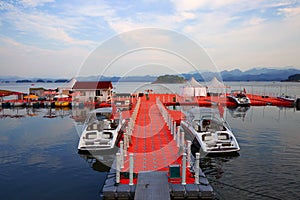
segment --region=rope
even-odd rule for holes
[[[221,184],[225,186],[227,186],[238,190],[247,192],[253,194],[257,195],[258,196],[266,197],[271,199],[280,200],[281,200],[281,198],[275,197],[265,194],[257,192],[252,191],[247,189],[242,188],[229,184],[215,180],[208,177],[206,177],[208,180],[216,183]]]

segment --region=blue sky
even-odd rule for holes
[[[64,0],[1,0],[0,5],[0,61],[1,75],[13,75],[33,77],[72,77],[82,73],[84,64],[89,57],[92,51],[100,47],[102,43],[119,34],[141,28],[152,27],[175,31],[198,43],[204,50],[219,70],[229,70],[237,68],[244,70],[254,67],[284,67],[289,66],[300,67],[300,1],[294,0],[255,0],[251,1],[241,0],[191,0],[187,1],[171,0],[167,1],[157,0],[127,1],[75,0],[70,1]],[[122,62],[106,75],[118,75],[127,74],[131,71],[130,67],[137,68],[154,62],[160,67],[160,60],[146,60],[151,56],[148,52],[142,55],[132,56],[126,60],[126,67]],[[165,64],[166,69],[172,68],[174,72],[190,71],[189,67],[181,68],[185,64],[166,56],[171,61]],[[157,74],[161,72],[159,67],[148,67],[148,70],[139,70],[135,73]],[[158,44],[157,37],[153,38],[147,33],[141,40],[148,40],[155,39]],[[134,62],[137,57],[144,62]],[[208,71],[209,66],[200,68]],[[97,68],[93,73],[100,73]],[[109,48],[108,53],[115,50]],[[167,69],[161,73],[168,73]],[[188,49],[188,45],[182,49]]]

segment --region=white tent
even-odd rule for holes
[[[207,94],[206,87],[203,86],[192,77],[190,81],[187,82],[186,86],[184,86],[182,92],[182,96],[206,96]]]
[[[207,85],[209,92],[213,92],[220,93],[220,92],[222,93],[226,93],[226,88],[229,88],[229,86],[227,86],[221,82],[215,77],[207,84]]]

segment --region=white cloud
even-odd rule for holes
[[[21,4],[22,3],[24,7],[34,7],[41,6],[47,3],[52,3],[56,1],[54,0],[21,0]]]
[[[224,66],[240,66],[244,65],[253,66],[262,64],[283,65],[287,63],[291,65],[299,65],[298,57],[295,52],[299,52],[299,17],[300,9],[294,0],[279,0],[275,1],[261,0],[248,1],[244,0],[229,0],[225,1],[215,0],[190,0],[186,1],[172,0],[170,4],[165,3],[161,4],[156,0],[145,0],[141,3],[137,4],[93,0],[89,1],[79,1],[74,2],[47,0],[23,0],[21,4],[17,2],[12,4],[0,0],[0,10],[5,10],[0,15],[1,34],[11,39],[4,39],[6,46],[10,48],[7,53],[1,46],[2,58],[13,67],[13,61],[17,62],[16,66],[20,66],[19,59],[30,65],[40,65],[33,55],[45,60],[45,63],[61,66],[57,61],[66,64],[69,57],[79,55],[79,51],[83,55],[87,55],[87,48],[94,48],[98,42],[105,40],[114,33],[121,33],[139,28],[154,27],[175,30],[186,34],[205,47],[217,64]],[[165,37],[155,38],[146,33],[143,39],[150,42],[154,39],[163,44],[168,42]],[[57,52],[51,50],[51,46],[59,47]],[[162,6],[158,9],[154,9],[153,5]],[[9,24],[7,29],[2,29],[5,24]],[[9,55],[10,61],[2,55]],[[132,38],[139,42],[141,38]],[[10,37],[7,30],[11,31]],[[20,43],[23,38],[24,44]],[[278,12],[278,16],[273,16]],[[272,55],[277,55],[274,59]]]
[[[292,8],[290,7],[288,8],[282,8],[278,9],[278,14],[282,14],[287,17],[292,17],[300,14],[300,7],[296,7]]]
[[[228,0],[224,1],[220,0],[189,0],[185,1],[179,0],[171,0],[172,3],[173,1],[174,6],[177,11],[194,11],[203,8],[210,8],[217,9],[221,7],[237,3],[242,2],[239,0]]]
[[[254,17],[250,19],[247,23],[247,24],[252,25],[258,25],[266,21],[266,19],[258,17]]]
[[[44,77],[53,77],[57,76],[62,77],[66,77],[75,76],[81,64],[88,55],[90,53],[87,49],[75,47],[66,48],[61,50],[54,50],[44,49],[29,45],[25,45],[14,40],[9,38],[4,38],[2,37],[0,41],[2,44],[0,47],[0,57],[1,63],[0,67],[2,75],[19,75],[31,77],[37,76]]]
[[[81,45],[92,46],[96,44],[93,41],[76,39],[68,33],[77,29],[78,23],[79,22],[72,18],[63,18],[58,16],[52,15],[42,12],[36,11],[28,13],[23,11],[20,9],[15,8],[15,9],[8,12],[3,16],[4,20],[9,21],[20,33],[30,35],[31,38],[37,38],[39,37],[44,39],[42,40],[53,40],[59,42],[64,45]]]
[[[242,29],[237,29],[211,38],[211,40],[216,40],[217,47],[209,48],[208,51],[216,63],[220,66],[247,68],[262,66],[294,66],[299,67],[299,59],[297,55],[300,50],[300,39],[297,39],[300,34],[300,17],[296,17],[280,21],[269,22],[247,27]]]

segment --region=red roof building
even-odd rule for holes
[[[113,86],[111,81],[101,81],[97,82],[75,82],[75,83],[72,88],[73,93],[77,93],[79,95],[74,95],[73,97],[73,101],[84,102],[107,102],[111,100],[112,90]]]
[[[112,89],[112,85],[111,81],[103,81],[101,82],[76,82],[73,87],[73,90],[88,90],[86,89],[91,90],[89,89],[94,90],[101,89],[103,90],[108,89]]]

